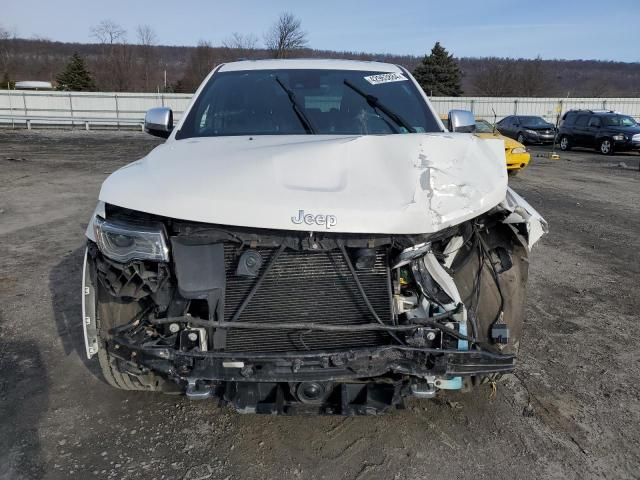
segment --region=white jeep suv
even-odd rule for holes
[[[150,109],[144,122],[147,132],[168,139],[145,157],[118,170],[105,181],[87,231],[88,242],[83,275],[83,319],[88,357],[97,356],[107,381],[117,388],[183,392],[190,398],[218,397],[239,411],[261,413],[376,414],[401,405],[405,396],[432,397],[442,390],[462,388],[513,370],[522,328],[529,250],[546,229],[546,223],[534,209],[508,188],[503,142],[472,136],[475,123],[471,112],[450,111],[448,132],[410,72],[399,66],[380,63],[331,60],[262,60],[221,64],[206,78],[175,128],[171,109]]]

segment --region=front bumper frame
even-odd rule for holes
[[[248,352],[239,353],[222,351],[184,352],[172,348],[139,346],[116,337],[115,342],[110,342],[107,347],[112,354],[126,362],[131,362],[166,376],[180,384],[199,382],[283,382],[324,381],[341,382],[380,377],[391,374],[412,376],[423,378],[430,376],[450,377],[507,373],[514,370],[516,362],[515,355],[476,350],[437,349],[394,345],[337,351],[285,352],[280,353]]]

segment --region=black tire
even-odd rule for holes
[[[614,152],[613,142],[609,139],[605,138],[600,141],[598,149],[601,154],[606,155],[612,155]]]
[[[508,175],[512,177],[518,175],[518,173],[521,171],[518,169],[512,169],[514,170],[509,170],[507,171]]]
[[[516,140],[523,145],[526,145],[526,139],[524,135],[521,132],[517,134]]]
[[[571,150],[571,144],[568,136],[564,135],[560,138],[559,146],[562,151],[567,151]]]
[[[137,302],[128,302],[110,296],[101,286],[97,285],[96,325],[98,336],[98,348],[97,357],[103,376],[109,385],[122,390],[147,391],[159,391],[166,390],[169,385],[161,378],[148,371],[143,371],[139,368],[110,354],[106,348],[111,336],[109,332],[114,326],[127,323],[139,309]]]

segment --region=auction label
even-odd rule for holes
[[[399,73],[385,73],[383,74],[379,74],[363,77],[366,81],[373,85],[375,85],[393,82],[404,81],[408,80],[403,74]]]

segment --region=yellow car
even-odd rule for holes
[[[487,120],[476,119],[476,130],[475,134],[479,137],[484,138],[495,138],[502,139],[505,144],[505,152],[508,174],[515,175],[521,170],[527,166],[530,160],[530,155],[525,146],[515,140],[500,134]]]

